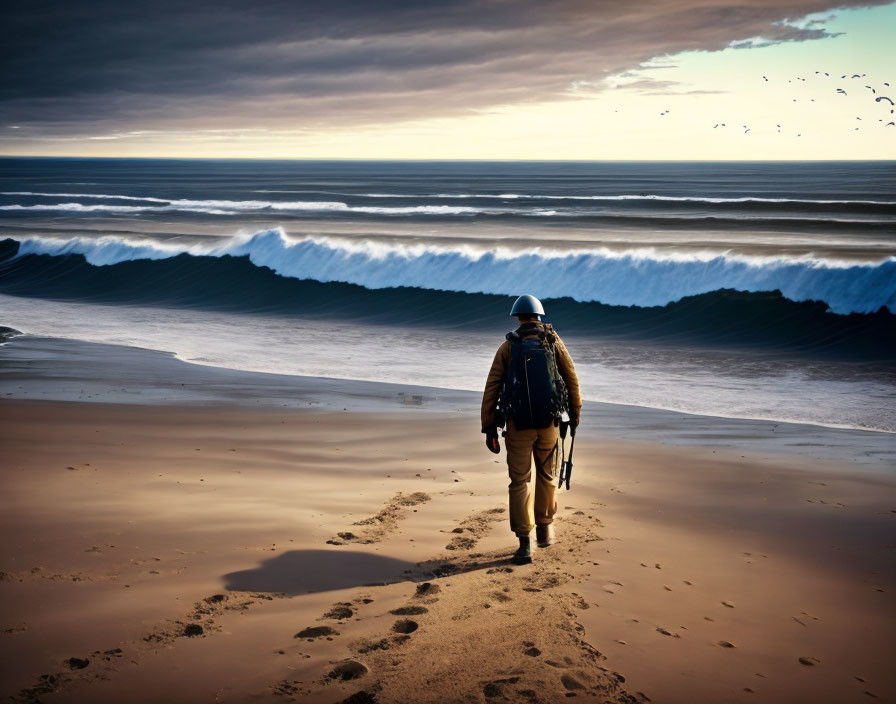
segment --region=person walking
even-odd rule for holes
[[[486,435],[486,447],[495,454],[500,453],[499,429],[506,424],[505,436],[509,477],[509,515],[511,529],[519,539],[519,546],[512,559],[517,565],[532,562],[529,533],[535,528],[538,547],[549,547],[555,540],[553,521],[557,509],[555,479],[560,460],[560,424],[562,414],[567,413],[571,429],[578,426],[582,402],[578,381],[573,362],[564,344],[551,325],[542,322],[543,306],[536,297],[526,294],[516,299],[510,313],[520,324],[498,348],[486,380],[481,409],[482,432]],[[535,466],[534,490],[531,482],[533,457]]]

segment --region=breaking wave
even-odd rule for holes
[[[475,294],[515,295],[523,288],[542,298],[570,298],[576,301],[639,307],[662,306],[687,297],[724,289],[751,292],[778,291],[791,302],[820,301],[836,314],[872,313],[884,308],[896,313],[896,257],[860,263],[810,257],[736,255],[708,252],[663,254],[648,248],[619,251],[602,248],[572,250],[455,247],[392,244],[370,240],[356,241],[324,237],[287,238],[281,230],[275,229],[199,244],[188,245],[149,239],[127,239],[115,236],[63,239],[33,236],[18,238],[18,255],[82,255],[90,265],[103,266],[138,260],[163,260],[182,255],[209,257],[247,257],[254,266],[268,268],[283,277],[355,284],[370,289],[406,287]]]
[[[877,277],[893,290],[894,262],[851,266],[793,261],[765,261],[719,257],[650,257],[647,252],[625,254],[482,251],[339,242],[319,239],[289,240],[276,230],[208,245],[187,247],[155,241],[126,241],[116,238],[66,241],[37,238],[0,240],[0,294],[107,304],[127,304],[353,320],[359,318],[384,325],[493,330],[505,320],[499,312],[524,288],[548,300],[549,313],[569,333],[662,342],[759,349],[858,361],[885,360],[896,362],[896,317],[883,309],[873,313],[832,314],[827,302],[789,300],[779,290],[735,291],[737,277],[750,273],[754,286],[775,285],[770,273],[761,283],[763,267],[807,291],[846,286],[840,297],[870,311],[878,302],[867,294]],[[649,300],[668,301],[681,292],[689,292],[673,302],[645,305]]]

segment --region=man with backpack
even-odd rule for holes
[[[498,430],[506,424],[505,432],[508,470],[510,475],[509,502],[511,528],[519,539],[519,547],[512,560],[517,564],[531,563],[530,531],[535,527],[538,547],[547,547],[554,542],[553,517],[557,510],[555,476],[559,463],[561,417],[567,413],[573,434],[578,423],[582,403],[577,376],[571,357],[552,326],[541,321],[544,310],[540,301],[532,295],[522,295],[514,302],[510,315],[518,318],[520,325],[515,331],[507,334],[505,342],[498,349],[486,381],[481,410],[482,431],[486,436],[486,445],[492,453],[500,453]],[[533,455],[535,460],[535,486],[530,485]]]

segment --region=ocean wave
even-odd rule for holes
[[[656,194],[619,194],[595,195],[504,193],[365,193],[334,191],[266,189],[254,189],[254,193],[303,194],[327,195],[354,198],[416,200],[424,199],[481,200],[541,200],[597,202],[629,202],[686,203],[714,205],[738,205],[851,206],[887,207],[896,205],[895,200],[849,199],[818,199],[750,196],[724,197],[696,196],[676,196]],[[354,207],[343,202],[321,201],[284,201],[168,199],[156,197],[98,193],[60,193],[25,191],[5,191],[0,195],[48,198],[54,197],[122,200],[174,205],[244,209],[272,208],[289,209],[333,209]],[[410,211],[429,206],[408,206]],[[452,206],[434,206],[440,208]]]
[[[871,313],[883,308],[896,313],[896,256],[877,261],[855,262],[827,258],[722,254],[716,251],[661,253],[648,247],[617,251],[604,248],[570,250],[489,248],[394,244],[371,240],[351,240],[323,237],[288,238],[279,228],[208,243],[188,245],[145,239],[128,239],[114,236],[65,239],[33,236],[18,238],[18,255],[38,254],[55,255],[79,254],[96,267],[143,259],[158,260],[182,255],[212,257],[247,257],[256,267],[265,267],[284,277],[355,284],[370,289],[410,287],[462,293],[515,295],[524,289],[542,298],[570,298],[577,301],[640,307],[662,306],[689,296],[725,289],[752,292],[780,291],[789,301],[823,301],[834,314]]]
[[[295,201],[205,200],[173,199],[162,204],[130,205],[97,203],[14,204],[0,205],[0,211],[15,212],[113,213],[162,213],[178,211],[207,215],[232,216],[247,213],[275,212],[282,216],[313,214],[356,214],[389,217],[419,216],[428,217],[448,217],[539,218],[552,217],[613,227],[690,228],[761,228],[773,230],[800,228],[816,229],[823,226],[849,230],[862,229],[889,232],[893,226],[893,220],[872,218],[863,212],[863,217],[812,217],[812,213],[764,214],[737,212],[722,214],[654,212],[643,211],[625,212],[609,212],[572,208],[521,208],[456,205],[376,206],[352,205],[339,201]]]
[[[162,206],[142,207],[132,207],[133,210],[194,210],[201,212],[247,211],[268,209],[282,211],[338,211],[377,214],[407,214],[418,213],[441,214],[467,214],[483,212],[481,208],[448,206],[371,207],[350,206],[346,203],[337,201],[281,201],[198,199],[168,199],[108,194],[23,192],[2,192],[0,195],[14,195],[34,197],[65,197],[91,199],[112,199],[163,204]],[[124,208],[126,213],[128,206],[113,206],[72,203],[60,203],[49,205],[12,205],[0,206],[2,210],[109,210]]]
[[[393,199],[456,199],[547,200],[604,201],[608,202],[625,201],[646,201],[721,204],[730,203],[734,204],[753,203],[809,205],[847,205],[896,206],[896,201],[888,200],[846,199],[818,199],[745,196],[739,197],[677,196],[657,194],[603,194],[585,195],[514,193],[510,192],[492,193],[383,193],[379,192],[363,193],[336,191],[320,191],[308,189],[255,189],[256,193],[302,194],[325,193],[336,196]],[[56,195],[54,194],[33,194],[22,193],[18,195]]]
[[[371,198],[396,198],[475,199],[528,200],[558,200],[615,202],[624,201],[650,201],[675,203],[726,204],[747,204],[752,203],[771,204],[820,205],[849,205],[896,206],[896,201],[881,200],[815,199],[793,198],[775,198],[750,196],[738,197],[718,197],[674,196],[655,194],[576,195],[565,194],[479,193],[442,193],[420,194],[375,193],[351,194],[347,193],[337,193],[333,195],[354,195]],[[284,193],[289,191],[266,191]]]
[[[0,206],[1,211],[16,211],[98,212],[123,213],[181,211],[220,215],[231,215],[235,213],[258,211],[297,212],[329,212],[380,215],[434,215],[438,216],[457,215],[501,214],[509,211],[505,209],[488,209],[466,206],[428,205],[393,207],[353,206],[337,201],[254,201],[173,199],[169,201],[161,199],[141,199],[131,197],[126,200],[144,200],[165,205],[148,205],[138,206],[99,204],[86,204],[74,202],[50,204],[34,204],[30,205],[12,204]],[[83,194],[85,198],[94,197]]]
[[[432,329],[499,331],[507,324],[506,313],[520,285],[517,281],[511,296],[403,287],[366,288],[356,284],[292,278],[253,263],[248,256],[220,256],[205,248],[186,252],[180,247],[129,249],[130,260],[116,255],[112,241],[89,255],[96,262],[105,254],[110,264],[97,266],[69,249],[42,247],[56,254],[24,253],[21,242],[0,239],[0,294],[111,305],[139,305],[241,313],[356,322],[360,315],[367,323],[404,328],[423,326],[432,333]],[[605,340],[622,339],[672,345],[764,350],[791,360],[795,357],[896,363],[896,316],[882,310],[872,314],[835,315],[824,302],[790,302],[777,291],[752,293],[722,289],[690,296],[664,306],[642,307],[576,301],[569,297],[544,299],[552,321],[561,322],[563,333]],[[335,261],[343,260],[347,252],[331,247],[324,251]],[[564,274],[563,260],[549,262],[553,275]],[[473,257],[468,259],[472,267],[487,261]],[[319,250],[312,263],[321,263]],[[358,278],[355,271],[342,278]],[[526,289],[534,279],[526,278]]]
[[[153,206],[135,206],[100,204],[84,204],[72,202],[68,203],[24,205],[14,204],[0,206],[1,211],[28,211],[91,212],[134,213],[167,209]]]

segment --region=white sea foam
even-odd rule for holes
[[[587,217],[620,218],[636,217],[643,220],[665,221],[671,219],[683,222],[713,222],[723,217],[759,225],[767,221],[798,221],[815,219],[830,224],[886,224],[892,220],[869,218],[813,218],[811,214],[759,216],[754,214],[707,215],[703,214],[674,215],[667,213],[642,212],[635,214],[604,213],[572,208],[565,209],[430,205],[382,207],[372,206],[353,206],[337,201],[252,201],[175,199],[160,205],[87,204],[74,202],[24,205],[18,204],[0,205],[0,211],[89,213],[94,212],[121,213],[142,213],[179,211],[224,216],[250,212],[305,213],[349,213],[390,216],[424,215],[439,216],[512,215],[535,217],[565,217],[578,218]]]
[[[71,202],[67,203],[26,205],[13,204],[0,206],[0,210],[7,211],[33,211],[37,212],[44,211],[81,212],[107,212],[134,213],[166,209],[152,206],[135,206],[100,204],[86,204]]]
[[[184,211],[220,215],[228,215],[236,213],[267,210],[281,212],[332,212],[383,215],[471,215],[491,213],[509,212],[505,209],[486,209],[479,207],[464,206],[430,205],[388,207],[370,206],[353,206],[337,201],[271,201],[249,200],[209,200],[141,198],[93,194],[53,194],[58,196],[109,199],[116,198],[132,201],[143,201],[162,204],[137,206],[101,204],[87,204],[75,202],[48,204],[9,204],[0,206],[2,211],[21,211],[98,212],[125,213],[163,211]],[[20,193],[18,195],[42,195]]]
[[[764,203],[806,205],[883,205],[896,206],[896,201],[886,200],[815,199],[795,198],[745,197],[719,197],[673,196],[654,194],[579,195],[559,194],[483,193],[438,193],[420,194],[398,193],[357,193],[337,192],[332,195],[390,199],[484,199],[519,200],[531,199],[538,200],[605,201],[605,202],[626,201],[686,202],[719,204],[732,203]],[[258,193],[314,193],[319,191],[305,190],[257,190]]]
[[[434,193],[424,194],[327,192],[310,190],[255,189],[254,193],[275,193],[286,194],[319,193],[344,197],[379,199],[450,199],[473,200],[479,199],[583,201],[599,202],[642,201],[706,204],[747,204],[751,203],[807,205],[839,205],[896,206],[896,201],[890,200],[816,199],[748,196],[744,197],[674,196],[655,194],[578,195],[560,194],[488,193]],[[411,206],[392,208],[377,208],[369,206],[353,206],[337,201],[281,201],[167,199],[157,197],[91,193],[58,193],[23,191],[0,192],[5,196],[52,197],[123,200],[165,204],[175,206],[204,208],[215,207],[238,210],[245,210],[269,208],[280,210],[341,210],[372,213],[387,212],[400,213],[442,212],[457,214],[450,206]],[[469,206],[457,210],[465,212],[482,212],[481,208]]]
[[[350,240],[324,237],[288,238],[281,230],[275,229],[203,244],[183,245],[149,239],[127,239],[115,236],[65,239],[33,236],[19,238],[21,254],[81,254],[93,265],[107,265],[138,259],[163,259],[185,253],[197,256],[246,256],[257,266],[267,267],[284,277],[356,284],[373,289],[404,286],[436,290],[515,295],[524,280],[532,293],[543,298],[570,297],[578,301],[622,305],[647,306],[663,305],[683,297],[727,288],[751,292],[778,290],[793,301],[822,300],[836,313],[873,312],[884,306],[896,313],[896,257],[864,262],[805,256],[758,256],[708,251],[686,252],[660,252],[650,247],[619,251],[603,248],[556,250],[539,247],[523,249],[500,247],[406,245],[370,240]]]

